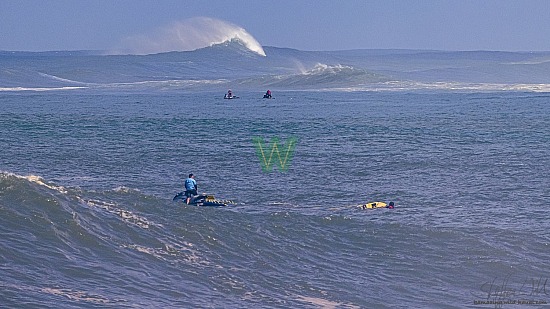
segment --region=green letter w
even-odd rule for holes
[[[272,168],[272,163],[273,155],[275,151],[278,159],[279,168],[282,173],[287,171],[292,158],[293,153],[296,145],[297,139],[292,137],[287,141],[286,145],[281,145],[282,149],[286,149],[286,153],[282,158],[279,149],[278,142],[279,142],[278,138],[273,138],[272,143],[271,150],[268,157],[266,155],[268,149],[263,148],[263,139],[259,137],[254,138],[254,143],[256,148],[256,152],[260,161],[261,167],[264,172],[270,172]]]

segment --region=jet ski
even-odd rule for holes
[[[224,99],[238,99],[239,97],[240,96],[236,96],[232,95],[230,96],[226,94],[224,95]]]
[[[202,193],[191,198],[189,205],[198,206],[212,206],[216,207],[234,205],[235,202],[228,200],[221,200],[215,199],[214,195],[206,194],[207,193]],[[184,192],[179,192],[175,197],[174,195],[173,201],[178,201],[180,200],[185,203],[187,199]]]
[[[263,98],[266,99],[272,99],[272,94],[270,90],[266,90],[268,91],[264,94]]]

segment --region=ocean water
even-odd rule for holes
[[[0,306],[7,308],[481,308],[534,306],[546,307],[550,301],[550,278],[549,190],[550,97],[541,67],[522,81],[508,79],[507,72],[466,82],[432,76],[428,82],[424,70],[412,80],[410,53],[342,52],[338,54],[266,49],[267,57],[255,56],[231,45],[192,52],[141,56],[3,53],[0,92]],[[259,136],[267,147],[277,137],[281,145],[295,137],[297,142],[287,171],[263,172],[254,141]],[[200,190],[237,203],[227,207],[194,207],[171,201],[189,172],[196,175]],[[373,201],[396,202],[396,209],[361,210],[356,205]],[[221,52],[243,67],[224,68],[224,62],[207,57]],[[367,65],[384,56],[389,67],[370,70]],[[480,62],[457,53],[451,63]],[[229,86],[240,99],[222,100]],[[442,52],[429,65],[444,68]],[[477,68],[493,67],[499,52]],[[290,70],[298,60],[305,69],[301,74]],[[505,56],[508,62],[527,57],[521,53]],[[275,99],[260,98],[269,86]]]

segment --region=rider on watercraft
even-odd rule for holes
[[[192,197],[198,195],[197,190],[198,189],[197,184],[195,180],[195,176],[191,173],[187,179],[185,181],[185,189],[186,203],[189,204],[191,200]]]
[[[225,96],[225,98],[229,99],[233,98],[233,95],[231,90],[230,88]]]

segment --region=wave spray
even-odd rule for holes
[[[234,40],[238,40],[248,49],[262,56],[266,56],[262,47],[256,39],[243,28],[222,20],[206,17],[197,17],[176,22],[167,27],[158,29],[148,34],[132,36],[123,40],[121,47],[111,52],[114,54],[136,54],[140,55],[176,51],[190,51]]]

